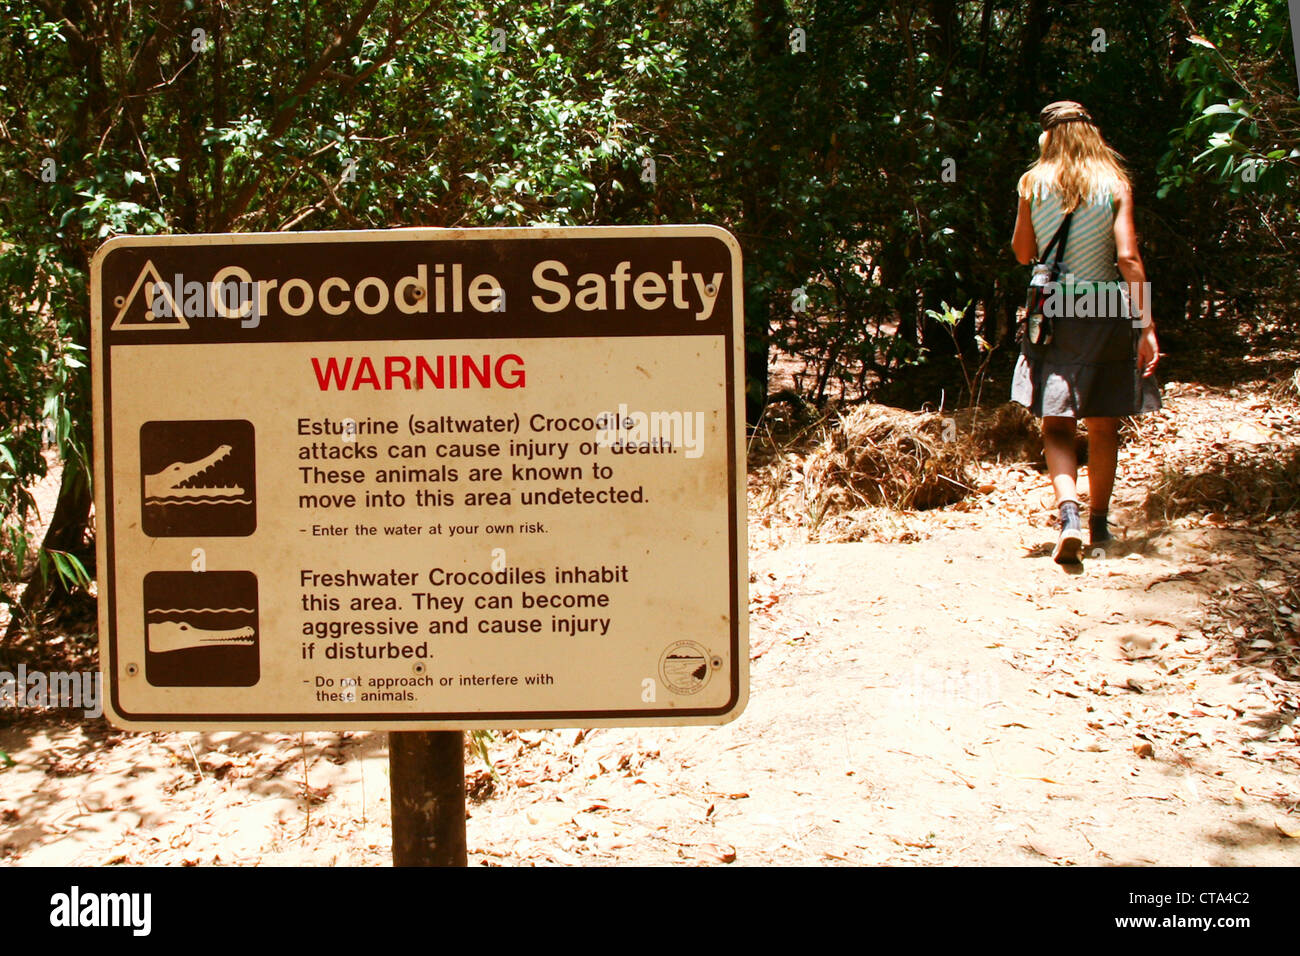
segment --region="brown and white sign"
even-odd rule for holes
[[[713,226],[439,230],[435,229],[115,238],[100,248],[91,266],[101,650],[113,723],[134,729],[412,729],[722,723],[739,715],[747,695],[741,264],[735,238]]]

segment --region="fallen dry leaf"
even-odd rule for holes
[[[1300,839],[1300,821],[1284,823],[1280,820],[1275,822],[1275,828],[1283,835],[1292,839]]]
[[[726,844],[703,844],[699,848],[703,857],[726,864],[733,863],[736,859],[736,851],[734,847]]]
[[[890,839],[897,844],[902,846],[925,849],[934,848],[935,844],[928,841],[909,841],[901,839],[897,837],[891,836]]]

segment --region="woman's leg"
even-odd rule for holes
[[[1088,469],[1089,475],[1090,505],[1089,526],[1091,543],[1101,545],[1111,540],[1108,525],[1108,508],[1114,485],[1117,467],[1119,419],[1112,417],[1091,417],[1087,420],[1089,445]]]
[[[1076,484],[1078,463],[1075,441],[1075,422],[1072,417],[1046,416],[1042,419],[1045,457],[1056,495],[1060,518],[1060,537],[1051,557],[1059,564],[1068,565],[1080,563],[1083,543],[1080,527],[1079,505]]]
[[[1042,420],[1045,459],[1055,492],[1058,506],[1065,501],[1079,501],[1076,486],[1077,474],[1077,457],[1075,433],[1075,421],[1072,417],[1046,416]]]
[[[1095,417],[1086,419],[1088,434],[1088,477],[1091,513],[1098,514],[1107,512],[1114,485],[1117,463],[1119,419],[1112,417]]]

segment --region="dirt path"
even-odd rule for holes
[[[1278,677],[1279,658],[1226,613],[1238,596],[1271,594],[1282,648],[1296,647],[1296,609],[1277,602],[1300,565],[1300,532],[1293,523],[1227,527],[1184,521],[1142,531],[1131,486],[1115,508],[1128,539],[1114,553],[1070,574],[1046,557],[1052,537],[1037,498],[1043,478],[1013,464],[989,470],[997,491],[976,507],[930,514],[922,541],[766,545],[771,528],[751,525],[751,698],[740,720],[717,728],[529,732],[505,735],[491,745],[499,783],[476,765],[468,833],[473,864],[1027,864],[1294,865],[1300,861],[1300,757],[1293,681]],[[0,728],[0,746],[16,763],[0,772],[0,861],[10,864],[387,863],[390,843],[385,737],[377,734],[122,734],[103,726],[27,721]]]
[[[1258,691],[1255,674],[1240,682],[1197,661],[1198,591],[1181,579],[1165,580],[1191,556],[1215,560],[1207,534],[1195,533],[1155,541],[1148,556],[1093,562],[1075,577],[1035,556],[1041,535],[1027,534],[1021,551],[996,551],[980,530],[962,528],[914,545],[813,545],[757,557],[754,570],[782,599],[755,619],[751,707],[739,722],[719,729],[587,735],[574,771],[585,787],[555,772],[484,807],[471,823],[482,856],[508,863],[529,859],[667,862],[728,858],[750,863],[998,863],[1294,864],[1300,857],[1300,824],[1295,772],[1263,761],[1260,752],[1281,744],[1294,750],[1293,725],[1252,744],[1234,709]],[[568,763],[566,741],[540,741],[554,768]],[[599,753],[611,770],[629,756],[629,766],[610,776],[592,765]],[[517,830],[522,816],[538,818],[534,833]]]
[[[1090,561],[1081,575],[1068,575],[1038,555],[1043,534],[1030,529],[1012,550],[976,528],[957,528],[915,544],[808,545],[754,556],[755,594],[780,597],[753,617],[752,703],[740,721],[718,728],[513,734],[493,747],[504,780],[496,795],[474,805],[468,827],[474,861],[486,863],[798,863],[998,863],[1295,864],[1300,857],[1295,766],[1267,759],[1274,751],[1295,753],[1295,725],[1280,724],[1271,734],[1245,721],[1270,714],[1263,670],[1207,663],[1198,629],[1205,575],[1228,575],[1238,533],[1193,531],[1151,540],[1146,554]],[[84,737],[79,729],[28,737],[11,727],[0,738],[18,763],[0,778],[9,863],[383,862],[389,842],[383,735],[309,735],[306,774],[315,802],[308,825],[298,736],[237,734]]]

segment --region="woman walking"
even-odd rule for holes
[[[1049,254],[1056,257],[1063,242],[1059,283],[1049,296],[1050,340],[1036,346],[1025,335],[1013,378],[1012,399],[1041,417],[1046,461],[1053,485],[1060,517],[1060,536],[1052,557],[1060,564],[1079,564],[1083,547],[1078,493],[1075,421],[1081,418],[1087,422],[1091,545],[1102,546],[1110,539],[1107,514],[1116,472],[1119,417],[1159,410],[1160,396],[1153,377],[1159,354],[1148,288],[1135,232],[1131,183],[1117,155],[1105,142],[1087,110],[1077,102],[1063,101],[1050,104],[1040,114],[1039,158],[1018,182],[1019,205],[1012,246],[1022,265]],[[1112,307],[1127,298],[1125,307]]]

